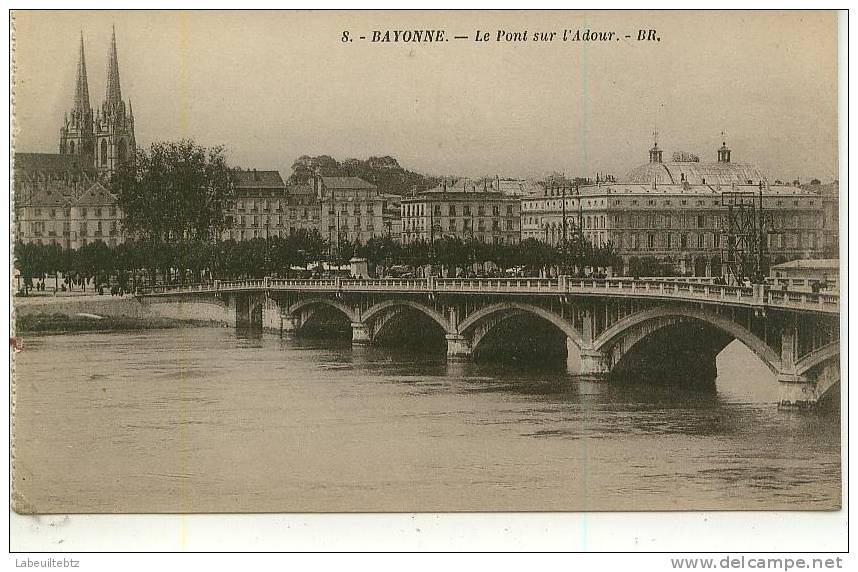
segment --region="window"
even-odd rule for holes
[[[681,234],[680,237],[680,248],[685,249],[687,248],[688,242],[688,236],[685,234]]]
[[[506,230],[509,231],[515,230],[514,229],[514,221],[512,220],[507,220],[506,223]]]
[[[698,234],[697,241],[697,245],[699,249],[704,249],[705,247],[705,235],[703,234]]]
[[[484,211],[484,207],[483,205],[479,205],[478,208],[478,216],[484,216],[485,212]]]
[[[655,247],[655,238],[653,234],[649,234],[647,240],[647,245],[649,250],[653,250]]]
[[[454,205],[450,205],[448,209],[448,212],[449,216],[456,216],[456,206]]]
[[[512,205],[508,205],[507,208],[507,216],[514,216],[513,210],[513,206]]]
[[[713,236],[713,247],[717,249],[718,248],[720,248],[720,234],[716,233]]]
[[[672,235],[671,234],[667,234],[666,239],[666,246],[669,250],[670,249],[673,247]]]
[[[500,213],[498,205],[494,205],[492,208],[492,212],[493,216],[499,216]]]
[[[85,218],[88,216],[88,209],[86,208],[81,208],[81,215],[84,219]]]
[[[40,217],[41,215],[41,209],[39,208],[35,208],[34,211],[34,216],[36,217]]]
[[[463,215],[466,216],[466,217],[471,215],[470,205],[465,205],[463,208]]]
[[[103,217],[102,216],[102,208],[99,207],[95,209],[95,216],[99,218]]]
[[[110,215],[110,217],[116,217],[117,210],[116,207],[111,207],[109,211]]]
[[[697,227],[700,228],[704,228],[705,226],[705,215],[698,215],[697,218]]]

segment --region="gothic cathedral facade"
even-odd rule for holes
[[[73,107],[65,116],[63,125],[60,130],[59,151],[61,155],[78,155],[85,166],[94,170],[101,176],[109,176],[118,166],[131,158],[136,150],[133,113],[130,101],[127,105],[122,98],[116,43],[115,29],[112,35],[109,57],[105,98],[100,108],[94,114],[90,102],[83,39],[81,34],[79,61],[77,69],[75,92]]]

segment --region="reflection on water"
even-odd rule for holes
[[[623,381],[604,384],[568,376],[562,364],[448,363],[443,355],[373,347],[352,347],[347,340],[282,339],[268,334],[209,328],[147,332],[32,337],[17,360],[16,415],[16,485],[22,507],[52,512],[536,510],[805,509],[835,508],[840,504],[839,415],[781,413],[776,408],[777,388],[771,373],[743,348],[731,345],[719,358],[719,376],[715,392]]]

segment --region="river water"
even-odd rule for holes
[[[769,371],[746,349],[735,342],[720,355],[716,392],[627,382],[597,383],[567,376],[562,368],[469,363],[447,364],[444,356],[373,347],[355,348],[343,341],[284,339],[268,334],[244,335],[223,327],[28,337],[16,358],[15,463],[16,502],[22,510],[41,512],[256,512],[519,510],[830,509],[840,506],[840,416],[836,413],[803,414],[777,411],[777,384]]]

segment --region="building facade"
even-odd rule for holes
[[[403,198],[401,203],[402,243],[406,244],[420,240],[429,241],[444,237],[456,237],[464,240],[475,239],[486,243],[515,244],[521,240],[521,201],[516,197],[493,191],[479,190],[473,185],[471,192],[459,190],[469,186],[458,183],[449,186],[443,181],[441,186],[414,197]]]
[[[632,272],[639,261],[649,259],[672,268],[675,273],[703,276],[722,275],[726,270],[724,263],[729,238],[728,217],[730,204],[763,204],[765,238],[770,258],[774,262],[822,256],[825,245],[837,237],[837,224],[831,217],[830,200],[823,194],[792,185],[770,184],[765,174],[752,165],[732,162],[730,149],[724,144],[716,151],[717,162],[705,163],[696,160],[664,162],[657,142],[649,152],[649,162],[633,170],[618,181],[607,181],[575,188],[546,188],[541,196],[522,200],[522,236],[556,244],[563,240],[564,209],[567,236],[579,231],[595,245],[614,244],[622,257],[626,272]]]
[[[356,177],[333,177],[315,176],[312,180],[313,189],[320,206],[320,225],[322,236],[334,249],[343,241],[366,243],[370,238],[381,238],[386,236],[396,239],[394,231],[398,226],[399,196],[381,193],[375,185]]]
[[[249,240],[255,238],[285,237],[300,229],[309,230],[319,229],[319,205],[310,186],[302,185],[287,186],[277,170],[251,170],[237,171],[234,182],[235,192],[235,205],[227,218],[228,228],[223,231],[223,240]]]
[[[107,190],[94,171],[81,165],[78,157],[52,154],[16,153],[14,175],[14,207],[15,211],[14,230],[15,239],[23,242],[48,245],[55,244],[65,248],[76,249],[91,242],[100,240],[113,246],[123,241],[121,224],[122,214],[113,195]]]

